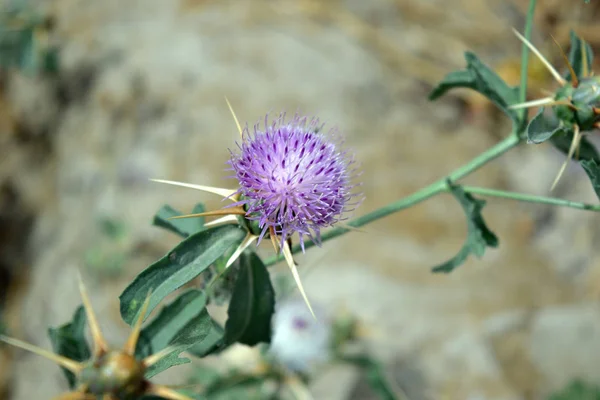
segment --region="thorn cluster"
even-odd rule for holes
[[[587,46],[583,44],[581,53],[582,61],[581,76],[578,76],[565,53],[558,42],[553,38],[558,47],[567,66],[571,77],[571,83],[562,77],[546,58],[524,37],[520,33],[513,29],[518,38],[538,57],[561,87],[554,95],[540,99],[512,105],[511,109],[531,108],[541,106],[548,106],[555,107],[555,113],[561,124],[567,125],[567,128],[573,132],[573,138],[567,156],[551,186],[551,191],[555,188],[565,170],[570,159],[578,152],[582,137],[584,132],[594,129],[600,129],[600,81],[599,77],[594,77],[587,60]]]

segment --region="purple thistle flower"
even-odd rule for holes
[[[281,114],[279,118],[269,124],[268,114],[265,118],[265,125],[262,131],[257,123],[252,134],[245,127],[242,137],[239,154],[231,153],[230,164],[240,185],[237,193],[243,196],[235,205],[244,205],[247,210],[247,219],[257,221],[261,232],[258,243],[272,227],[277,236],[281,236],[281,248],[287,239],[297,232],[304,252],[304,235],[308,237],[320,246],[320,230],[343,219],[344,213],[352,210],[359,203],[349,203],[358,193],[351,193],[356,186],[350,182],[356,171],[350,168],[354,163],[353,156],[339,149],[342,141],[335,141],[334,131],[324,134],[317,118],[309,119],[297,115],[289,122],[285,122],[285,114]]]

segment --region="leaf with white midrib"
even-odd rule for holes
[[[196,277],[204,271],[230,248],[239,245],[245,236],[245,231],[236,225],[223,225],[198,232],[185,239],[163,257],[140,273],[120,295],[122,319],[128,324],[132,324],[135,319],[146,296],[151,292],[147,315],[167,296]]]

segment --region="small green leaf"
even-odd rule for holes
[[[367,381],[372,389],[377,395],[379,399],[394,400],[399,398],[393,387],[386,377],[383,366],[378,362],[367,356],[359,354],[360,355],[346,356],[342,357],[342,360],[351,364],[355,365],[363,370],[366,375]]]
[[[204,340],[188,349],[188,352],[198,357],[205,357],[211,354],[217,353],[224,349],[224,331],[223,327],[213,320],[213,324],[210,331]]]
[[[185,239],[162,258],[141,272],[120,295],[120,309],[123,320],[130,325],[135,321],[138,313],[147,295],[151,290],[151,296],[148,313],[152,311],[162,299],[196,277],[205,270],[233,245],[239,245],[247,233],[236,225],[224,225],[201,231],[194,234]]]
[[[48,31],[48,19],[42,15],[34,12],[27,4],[4,4],[0,17],[0,67],[9,68],[17,68],[22,72],[28,74],[37,74],[45,72],[53,72],[51,68],[55,65],[51,57],[57,58],[58,50],[39,38],[52,33]]]
[[[593,384],[589,384],[579,380],[575,380],[562,390],[549,396],[548,400],[600,400],[600,387]]]
[[[28,74],[35,74],[38,72],[39,62],[39,58],[38,47],[35,38],[34,31],[35,27],[31,27],[24,38],[25,40],[22,42],[21,57],[19,61],[19,66],[21,70]]]
[[[183,215],[184,214],[174,209],[168,205],[164,205],[155,215],[153,221],[153,225],[166,229],[184,238],[189,236],[204,229],[204,217],[177,219],[168,219],[170,218]],[[195,214],[205,212],[205,208],[203,204],[199,202],[192,211],[192,214]]]
[[[228,319],[225,326],[225,346],[236,342],[240,342],[249,346],[253,346],[261,342],[270,342],[271,334],[271,319],[274,312],[275,296],[268,271],[259,257],[254,253],[243,253],[240,258],[241,266],[228,309]]]
[[[461,205],[467,218],[467,225],[468,229],[466,242],[456,256],[448,261],[434,268],[432,272],[441,272],[448,273],[464,263],[469,255],[473,254],[479,258],[483,256],[486,248],[490,246],[494,248],[498,246],[498,239],[494,233],[489,230],[484,221],[481,212],[486,203],[484,200],[476,199],[464,191],[460,186],[449,183],[451,192]]]
[[[106,216],[99,218],[98,223],[100,232],[108,238],[115,240],[121,240],[126,237],[128,232],[128,228],[126,224],[121,220],[117,218]]]
[[[561,130],[561,124],[557,121],[552,121],[543,115],[544,111],[544,107],[541,107],[536,115],[529,123],[526,129],[527,139],[527,143],[537,144],[545,142]]]
[[[194,345],[203,341],[211,331],[213,324],[212,318],[206,309],[202,309],[198,315],[181,329],[173,339],[169,342],[169,346],[175,346],[175,350],[152,366],[146,371],[145,376],[148,379],[161,372],[173,366],[191,362],[186,358],[179,358],[180,353],[188,349]]]
[[[585,67],[587,67],[588,75],[592,70],[593,56],[593,51],[590,45],[585,41],[577,36],[574,31],[570,30],[570,50],[568,58],[570,63],[579,79],[584,78],[583,74]],[[571,81],[571,75],[567,72],[565,76],[567,80]],[[586,50],[586,60],[583,59],[583,50],[584,46]]]
[[[148,356],[167,347],[182,328],[195,319],[206,306],[206,296],[203,291],[195,290],[190,290],[183,293],[171,303],[163,307],[159,314],[148,324],[144,328],[140,334],[140,341],[136,350],[136,354],[140,359]]]
[[[264,387],[266,382],[271,379],[281,379],[276,373],[268,372],[264,375],[253,373],[249,373],[233,369],[229,371],[222,372],[207,366],[197,366],[189,382],[192,385],[197,385],[204,388],[203,392],[207,399],[214,400],[221,400],[254,399],[258,400],[270,398],[276,398],[268,396]]]
[[[240,257],[235,261],[226,269],[227,263],[236,250],[237,249],[232,247],[219,258],[213,265],[211,269],[213,271],[219,276],[219,279],[211,283],[211,290],[210,303],[220,306],[229,303],[240,267]]]
[[[81,362],[91,358],[91,352],[85,337],[85,327],[87,319],[83,306],[80,306],[74,314],[72,321],[57,328],[49,328],[48,333],[54,351],[58,354],[73,360]],[[67,378],[70,387],[73,388],[76,382],[76,378],[73,373],[61,367]]]
[[[189,385],[198,385],[204,387],[208,387],[218,381],[222,376],[220,371],[214,367],[207,365],[198,364],[200,365],[195,366],[189,378]]]
[[[596,160],[592,159],[590,160],[585,160],[581,161],[581,165],[587,174],[592,184],[594,191],[600,200],[600,166]]]
[[[269,398],[267,392],[264,388],[266,379],[259,376],[246,375],[246,376],[234,375],[230,380],[230,382],[216,382],[214,386],[207,389],[207,398],[214,400],[236,400],[240,399],[255,400],[261,400]]]
[[[445,94],[449,90],[455,88],[470,88],[484,95],[509,116],[515,125],[520,125],[520,117],[516,110],[512,110],[507,107],[518,102],[518,87],[511,87],[492,70],[478,59],[476,55],[470,52],[466,52],[465,57],[467,64],[466,70],[452,72],[447,75],[429,95],[429,100],[434,100]]]
[[[174,351],[149,368],[145,375],[149,378],[171,367],[182,364],[189,363],[190,359],[178,357],[180,353],[199,343],[203,343],[212,331],[214,322],[206,310],[206,295],[200,290],[189,290],[180,295],[177,299],[164,307],[155,319],[142,330],[136,351],[136,357],[141,359],[158,352],[169,346],[175,346]]]
[[[59,72],[60,66],[60,52],[58,48],[54,47],[49,47],[45,52],[43,60],[43,68],[46,72],[50,74],[55,74]]]

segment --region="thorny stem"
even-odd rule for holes
[[[441,193],[449,191],[448,181],[453,182],[465,177],[491,161],[517,146],[521,141],[520,136],[524,127],[519,127],[502,141],[473,159],[447,176],[408,196],[350,221],[347,225],[356,228],[363,226],[392,214],[413,206]],[[553,198],[542,197],[490,189],[468,187],[463,190],[483,195],[499,197],[523,201],[563,206],[588,210],[600,211],[600,207]],[[521,80],[519,96],[519,101],[524,102],[526,98],[529,50],[524,43],[522,51],[521,66]],[[524,36],[529,41],[531,34],[536,0],[530,0],[528,12],[525,23]],[[323,243],[346,233],[351,230],[343,227],[338,227],[324,233],[321,238]],[[278,255],[265,259],[265,265],[271,266],[284,258]],[[305,249],[312,247],[316,244],[311,241],[305,241]],[[291,249],[294,254],[302,250],[297,244]],[[523,121],[526,121],[526,110],[523,110]]]
[[[410,195],[376,210],[352,220],[347,225],[357,228],[365,225],[399,211],[409,208],[430,198],[436,195],[449,190],[447,180],[454,182],[468,175],[494,159],[500,156],[520,143],[520,139],[517,135],[511,134],[502,141],[445,177],[418,191]],[[324,233],[321,238],[323,242],[327,241],[342,235],[351,230],[343,227],[338,227]],[[273,256],[265,261],[265,265],[270,266],[284,258],[281,256]],[[316,244],[312,241],[305,241],[305,249],[312,247]],[[292,249],[292,253],[296,253],[302,250],[299,245],[295,245]]]
[[[426,187],[410,195],[388,205],[350,221],[347,225],[357,228],[363,226],[397,212],[411,207],[443,192],[450,192],[447,183],[447,179],[454,182],[468,175],[487,163],[508,151],[520,143],[518,136],[511,135],[464,166],[456,170],[445,178],[441,179]],[[595,205],[550,197],[539,196],[501,190],[467,186],[461,186],[465,192],[484,196],[495,197],[532,203],[552,205],[596,212],[600,212],[600,205]],[[322,235],[322,243],[347,233],[351,230],[343,227],[337,227],[327,232]],[[273,265],[284,257],[274,256],[264,261],[267,266]],[[305,248],[309,248],[315,245],[313,241],[305,241]],[[300,246],[296,245],[292,249],[293,254],[301,251]]]

